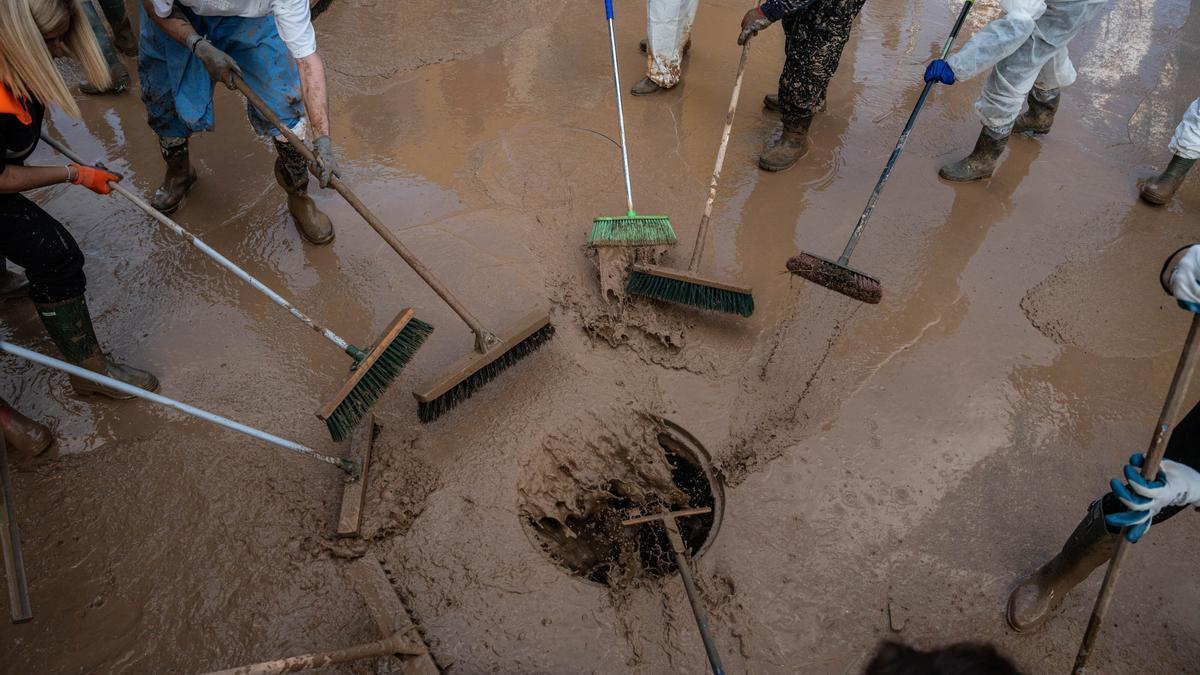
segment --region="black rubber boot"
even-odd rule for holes
[[[54,438],[47,426],[32,420],[10,406],[6,401],[0,398],[0,431],[3,435],[7,449],[11,451],[15,451],[21,456],[27,458],[38,456],[47,450],[53,444]]]
[[[1120,534],[1108,532],[1104,519],[1102,501],[1098,500],[1091,505],[1088,513],[1071,534],[1059,553],[1014,589],[1010,595],[1007,605],[1006,618],[1011,628],[1018,633],[1034,632],[1051,617],[1069,591],[1082,582],[1095,570],[1111,558],[1119,542]]]
[[[307,162],[302,155],[287,142],[274,139],[278,155],[275,165],[275,177],[288,196],[288,207],[297,228],[304,239],[315,245],[326,245],[334,239],[335,233],[329,217],[319,209],[308,193],[309,174]]]
[[[113,26],[113,43],[116,49],[126,56],[131,57],[136,57],[138,53],[137,42],[132,30],[130,21],[127,16],[119,25]]]
[[[185,198],[197,179],[196,173],[190,162],[189,145],[188,140],[168,147],[160,138],[160,151],[166,163],[166,172],[162,183],[151,199],[151,206],[165,214],[172,214],[181,207]]]
[[[89,82],[85,82],[78,87],[82,94],[91,96],[102,95],[114,95],[122,93],[128,88],[130,80],[128,72],[126,68],[122,63],[118,62],[110,67],[109,71],[111,80],[111,84],[109,88],[103,90],[93,85]]]
[[[1172,199],[1196,160],[1183,158],[1174,154],[1165,171],[1161,174],[1143,182],[1140,192],[1141,198],[1148,203],[1156,205],[1163,205]]]
[[[102,351],[95,334],[85,298],[79,296],[64,301],[47,304],[37,304],[37,311],[48,333],[58,348],[64,359],[73,364],[94,372],[102,374],[148,391],[157,391],[160,383],[153,374],[113,361]],[[70,380],[77,394],[82,396],[99,394],[116,399],[129,399],[134,397],[71,375]]]
[[[763,101],[763,108],[769,111],[778,112],[780,109],[780,104],[778,94],[769,94],[764,96]]]
[[[1061,89],[1041,90],[1034,88],[1030,92],[1027,98],[1028,108],[1016,119],[1012,132],[1017,133],[1044,134],[1049,132],[1061,100]]]
[[[784,119],[782,123],[780,136],[767,142],[758,160],[759,167],[765,171],[774,172],[784,171],[794,165],[809,152],[810,146],[808,132],[813,118],[813,114],[806,114],[797,117]]]
[[[993,173],[996,163],[1006,147],[1009,136],[997,136],[988,128],[984,127],[971,154],[962,160],[943,166],[938,173],[944,179],[956,182],[968,182],[990,177]]]
[[[664,88],[659,85],[655,82],[647,75],[640,80],[631,88],[630,93],[635,96],[646,96],[663,90]]]

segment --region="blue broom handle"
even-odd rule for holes
[[[623,111],[622,94],[619,75],[614,26],[614,14],[612,0],[605,0],[606,15],[610,39],[611,55],[613,70],[613,77],[617,101],[618,117],[619,122],[626,194],[627,194],[627,210],[630,216],[634,214],[628,154],[626,144],[626,132]]]
[[[915,125],[916,118],[923,107],[934,83],[930,80],[925,85],[919,98],[880,177],[854,230],[837,264],[841,266],[846,266],[868,220],[872,214],[881,192],[906,144],[908,138]],[[966,0],[949,36],[943,47],[940,58],[945,59],[949,52],[974,3],[974,0]]]
[[[294,316],[357,359],[363,353],[327,328],[318,324],[277,293],[262,283],[191,233],[117,182],[110,181],[109,186],[159,222],[180,236],[188,240],[196,247],[222,266],[261,292],[277,304],[286,309]],[[80,158],[62,144],[42,132],[41,138],[58,152],[74,162],[83,164]]]
[[[126,394],[178,410],[187,414],[312,458],[338,467],[349,472],[347,460],[322,454],[305,446],[217,415],[123,382],[13,344],[6,341],[0,341],[0,350],[5,352],[69,374]]]

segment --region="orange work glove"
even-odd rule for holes
[[[69,166],[74,170],[74,178],[70,181],[74,184],[84,186],[98,194],[105,195],[109,194],[113,189],[107,183],[121,181],[121,176],[101,168],[87,166],[73,163]]]

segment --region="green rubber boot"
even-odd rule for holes
[[[1165,171],[1161,174],[1145,181],[1141,186],[1140,195],[1143,200],[1153,205],[1164,205],[1172,199],[1196,160],[1183,158],[1178,155],[1174,155]]]
[[[60,302],[36,305],[38,313],[47,331],[66,361],[86,369],[152,392],[158,390],[159,382],[153,374],[111,360],[102,350],[95,334],[85,298],[79,296]],[[130,399],[135,397],[71,375],[70,380],[77,394],[83,396],[98,394],[121,400]]]
[[[1044,134],[1049,132],[1061,100],[1061,89],[1040,90],[1035,87],[1030,92],[1027,98],[1028,108],[1016,119],[1012,132],[1017,133]]]
[[[1009,135],[999,136],[986,127],[984,127],[971,154],[962,160],[943,166],[938,173],[944,179],[955,182],[968,182],[990,177],[993,173],[997,162],[1007,144]]]

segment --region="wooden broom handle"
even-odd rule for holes
[[[688,269],[692,273],[696,272],[706,244],[710,221],[719,181],[736,112],[750,47],[750,39],[743,46],[734,85],[714,168],[710,181],[708,194]]]
[[[335,175],[330,184],[424,281],[475,333],[477,348],[481,341],[495,343],[497,339],[486,331],[478,320],[433,274],[420,260],[415,257],[393,233],[377,218],[349,187]],[[316,157],[303,141],[292,132],[255,92],[239,77],[235,75],[234,82],[237,88],[247,99],[288,141],[310,164],[309,169],[315,174]]]

